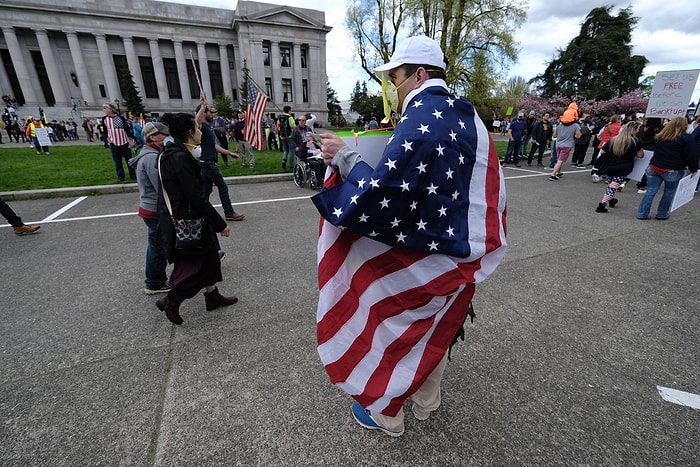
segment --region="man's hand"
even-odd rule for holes
[[[332,160],[336,153],[341,149],[347,145],[342,139],[335,134],[331,133],[323,133],[319,135],[321,139],[322,144],[321,148],[323,156],[324,162],[327,165],[331,165]]]
[[[227,226],[225,229],[220,232],[220,235],[223,237],[229,237],[230,235],[230,228]]]

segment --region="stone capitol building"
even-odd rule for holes
[[[170,111],[193,111],[199,101],[198,75],[209,102],[224,92],[231,100],[233,107],[246,107],[239,97],[245,63],[250,77],[269,97],[266,111],[278,114],[289,104],[295,114],[310,112],[317,114],[320,122],[327,121],[326,35],[331,29],[325,22],[325,14],[321,11],[238,0],[236,11],[146,0],[0,0],[0,94],[17,99],[19,116],[36,115],[40,106],[49,118],[86,117],[101,117],[103,102],[123,102],[119,74],[127,66],[147,111],[155,115]]]

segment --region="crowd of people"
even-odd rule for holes
[[[570,167],[576,169],[590,169],[593,183],[606,181],[606,190],[595,211],[599,213],[608,212],[608,207],[615,207],[619,201],[614,195],[624,188],[634,167],[636,158],[647,158],[650,164],[637,184],[638,193],[645,195],[640,204],[637,218],[650,219],[649,212],[655,195],[663,181],[664,192],[656,212],[655,219],[668,219],[670,206],[680,180],[688,173],[695,178],[700,158],[700,118],[678,117],[672,119],[650,118],[639,119],[636,115],[621,116],[617,114],[597,117],[579,115],[577,104],[572,102],[565,112],[553,119],[545,112],[539,118],[534,110],[528,112],[521,108],[515,118],[509,120],[504,131],[500,120],[493,128],[494,132],[501,132],[510,139],[501,166],[522,167],[521,160],[526,158],[528,168],[532,166],[535,154],[537,154],[536,166],[551,170],[549,181],[558,182],[564,174],[561,170],[570,158]],[[549,165],[543,165],[543,154],[548,147],[551,154]],[[591,160],[584,163],[589,146],[593,148]],[[531,145],[528,151],[528,141]]]

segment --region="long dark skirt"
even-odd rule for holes
[[[215,249],[214,251],[200,256],[192,256],[178,255],[174,262],[174,267],[170,277],[170,283],[171,289],[168,295],[169,299],[179,302],[193,297],[199,293],[205,286],[210,286],[222,281],[221,264],[218,253]]]

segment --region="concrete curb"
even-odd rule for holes
[[[138,192],[138,185],[135,183],[124,183],[126,184],[104,185],[77,187],[71,187],[18,191],[0,192],[0,199],[7,201],[53,198],[81,196],[91,196],[105,194],[113,194],[133,192]],[[223,177],[227,184],[231,185],[293,180],[293,173],[284,173],[282,174],[269,174]]]

